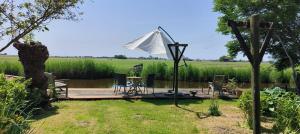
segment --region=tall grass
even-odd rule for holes
[[[211,81],[213,80],[215,75],[225,75],[228,79],[235,78],[239,83],[243,82],[247,82],[246,83],[251,81],[251,68],[249,67],[245,67],[235,68],[223,66],[209,67],[202,66],[198,67],[194,65],[190,64],[186,67],[183,66],[179,68],[179,80],[184,81],[195,81],[204,82]],[[273,67],[269,66],[262,66],[261,69],[260,78],[261,82],[266,83],[274,82],[283,83],[289,83],[291,74],[290,69],[289,69],[282,71],[276,71]],[[149,65],[145,67],[142,73],[142,77],[152,73],[156,74],[156,79],[161,80],[170,80],[172,79],[173,71],[173,67],[167,66],[166,64],[158,62],[159,63],[154,63]]]
[[[46,64],[46,71],[51,72],[52,72],[57,76],[55,77],[62,78],[81,79],[92,79],[107,78],[111,78],[113,75],[114,71],[114,67],[111,65],[105,63],[97,62],[94,61],[89,59],[75,59],[59,60],[55,59],[57,60],[49,60]]]
[[[58,78],[79,79],[89,79],[112,78],[113,74],[117,72],[120,73],[129,73],[133,66],[137,64],[143,63],[144,67],[142,72],[142,76],[144,77],[149,74],[154,73],[157,80],[171,80],[173,73],[173,65],[172,61],[164,60],[137,60],[129,59],[125,60],[115,59],[100,59],[78,58],[50,58],[46,63],[46,71],[54,73]],[[196,81],[203,82],[212,81],[215,75],[225,75],[229,78],[235,78],[239,82],[250,82],[251,74],[251,68],[248,62],[243,62],[207,62],[189,61],[187,67],[183,66],[179,67],[179,80],[186,81]],[[285,83],[290,82],[291,78],[291,70],[289,69],[282,71],[278,71],[268,63],[263,63],[261,66],[261,82],[265,83],[274,82]],[[22,75],[23,73],[23,69],[16,57],[0,57],[0,72],[7,73],[5,74]]]
[[[0,74],[0,84],[1,82],[0,91],[0,133],[18,134],[25,133],[29,128],[29,118],[31,114],[30,109],[28,113],[27,110],[29,104],[27,98],[28,93],[26,89],[29,83],[29,81],[25,81],[21,79],[17,79],[9,80],[5,78],[3,74]]]

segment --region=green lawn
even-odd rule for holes
[[[206,115],[210,100],[180,100],[180,107],[176,107],[172,104],[172,100],[102,100],[100,101],[65,101],[52,103],[57,109],[48,112],[44,115],[36,116],[31,125],[35,133],[55,134],[59,133],[82,134],[97,133],[126,134],[128,133],[133,134],[137,134],[141,133],[146,134],[183,134],[206,133],[226,133],[230,132],[237,133],[251,133],[250,129],[241,127],[244,121],[240,110],[237,106],[237,101],[235,100],[230,101],[218,100],[223,115],[219,117],[210,117]]]

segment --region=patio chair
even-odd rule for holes
[[[117,85],[117,80],[118,76],[117,75],[119,74],[114,74],[113,77],[113,82],[114,92],[115,92],[118,86]]]
[[[140,76],[143,69],[143,64],[137,64],[139,65],[134,65],[133,70],[134,75],[136,76]]]
[[[209,82],[208,85],[209,85],[208,90],[208,95],[211,89],[214,97],[214,92],[217,91],[219,91],[220,96],[222,93],[223,95],[223,86],[225,78],[225,75],[215,75],[214,78],[213,82]]]
[[[61,80],[55,80],[55,76],[51,73],[47,72],[44,72],[45,75],[48,79],[48,86],[49,84],[48,88],[55,88],[53,89],[59,92],[57,93],[65,93],[65,97],[68,98],[68,85],[65,81]]]
[[[126,88],[128,87],[132,87],[129,85],[131,84],[127,82],[126,74],[115,74],[116,83],[115,86],[114,93],[118,94],[117,93],[122,89],[120,88],[123,88],[125,93],[126,93]]]
[[[148,93],[148,88],[152,88],[153,92],[152,93],[154,96],[154,84],[155,74],[148,74],[148,75],[145,82],[143,83],[142,84],[143,88],[144,86],[144,94],[147,90],[147,95]]]

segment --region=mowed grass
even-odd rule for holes
[[[251,133],[250,129],[241,127],[244,121],[241,112],[237,107],[237,101],[235,100],[230,101],[218,100],[223,115],[219,117],[210,117],[206,115],[211,100],[179,100],[180,107],[175,107],[172,100],[102,100],[100,101],[68,101],[56,102],[52,104],[58,109],[50,111],[43,115],[36,116],[31,125],[34,132],[42,134],[62,134],[60,133],[69,134],[138,134],[185,134],[208,133]]]
[[[142,76],[145,77],[150,73],[154,73],[157,80],[171,80],[173,73],[173,62],[170,60],[159,60],[125,59],[101,58],[58,58],[50,57],[46,63],[46,71],[54,73],[58,78],[75,79],[91,79],[112,78],[115,73],[124,73],[130,75],[132,70],[132,66],[143,63],[144,67],[142,72]],[[179,80],[185,81],[189,81],[202,82],[212,81],[215,75],[225,75],[229,78],[235,78],[239,82],[250,82],[251,72],[251,68],[249,62],[227,62],[205,61],[187,61],[188,67],[183,66],[179,68]],[[261,82],[265,83],[276,82],[288,83],[291,79],[291,70],[289,69],[282,71],[278,71],[268,63],[261,63]],[[19,75],[23,75],[23,69],[17,57],[9,56],[2,56],[0,59],[0,72],[8,74]],[[183,62],[180,63],[183,65]]]

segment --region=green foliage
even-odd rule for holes
[[[228,81],[226,85],[226,87],[230,90],[235,90],[237,87],[238,86],[235,78],[231,78],[233,79],[228,79]]]
[[[283,89],[276,87],[271,89],[266,89],[262,91],[261,92],[261,97],[260,95],[261,101],[261,111],[262,115],[271,117],[275,119],[274,130],[277,132],[291,133],[292,132],[299,132],[300,128],[300,97],[296,95],[296,94],[292,92],[288,92]],[[247,92],[243,92],[242,96],[240,98],[239,102],[239,107],[241,108],[244,113],[247,123],[251,128],[252,124],[252,95],[250,91],[245,91]]]
[[[208,110],[208,114],[212,116],[220,116],[221,114],[220,109],[219,111],[219,106],[217,100],[213,99],[211,99],[211,103]]]
[[[230,57],[236,57],[238,53],[239,51],[240,53],[241,49],[239,46],[239,42],[236,40],[231,40],[233,41],[228,41],[226,44],[227,52]]]
[[[275,114],[276,107],[278,102],[279,98],[287,92],[282,89],[277,87],[271,89],[269,88],[268,88],[261,92],[261,104],[262,114],[266,116],[274,116]]]
[[[289,59],[284,51],[283,46],[284,46],[296,66],[300,64],[300,46],[299,48],[300,40],[299,41],[300,33],[300,14],[300,2],[296,0],[283,0],[285,1],[272,0],[274,1],[268,0],[214,0],[214,11],[222,14],[219,18],[217,31],[223,34],[228,35],[228,34],[233,35],[231,29],[227,25],[227,20],[244,21],[248,20],[249,17],[254,14],[260,14],[263,21],[273,22],[277,30],[273,33],[278,35],[282,39],[282,43],[278,38],[272,37],[272,41],[270,42],[270,46],[267,50],[268,53],[271,54],[275,62],[273,64],[277,69],[282,70],[290,67],[291,65]],[[241,50],[238,42],[234,36],[232,36],[233,40],[228,42],[226,45],[229,55],[235,57]],[[242,28],[240,30],[242,35],[246,41],[245,42],[249,44],[249,31]],[[262,30],[261,35],[262,40],[266,35],[266,30]]]
[[[29,33],[23,37],[24,41],[24,43],[26,43],[31,44],[29,43],[34,41],[34,34],[33,33]]]
[[[94,60],[84,59],[78,59],[74,60],[72,59],[68,59],[66,60],[51,60],[47,61],[46,66],[46,71],[54,73],[54,75],[58,78],[63,78],[82,79],[92,79],[107,78],[111,78],[113,75],[114,71],[114,67],[111,65],[105,63],[99,62],[95,62]]]
[[[145,77],[149,74],[155,74],[155,78],[159,80],[169,79],[167,77],[167,72],[168,68],[166,67],[168,67],[166,63],[160,62],[156,63],[154,63],[147,65],[149,66],[144,67],[144,68],[142,72],[142,76]]]
[[[221,56],[219,59],[220,62],[226,62],[233,61],[233,58],[229,56]]]
[[[122,73],[129,73],[133,66],[138,63],[142,63],[144,65],[142,73],[143,78],[148,74],[153,73],[156,75],[156,79],[161,80],[171,80],[173,73],[173,65],[172,61],[164,60],[140,60],[126,59],[122,60],[116,59],[103,59],[81,58],[50,58],[46,63],[46,71],[54,73],[58,78],[77,79],[92,79],[111,78],[115,72]],[[215,75],[226,75],[230,79],[235,78],[237,83],[246,82],[250,82],[251,74],[251,70],[249,64],[245,62],[210,62],[188,61],[188,67],[182,66],[179,69],[179,79],[183,81],[190,81],[203,82],[212,81]],[[261,64],[261,81],[265,83],[272,82],[284,82],[288,83],[291,79],[290,75],[292,70],[288,69],[283,71],[278,71],[273,67],[266,63]],[[23,75],[23,69],[20,62],[14,57],[7,57],[1,58],[0,56],[0,72],[8,74],[17,75]]]
[[[1,74],[0,77],[0,128],[0,132],[3,133],[22,133],[29,129],[29,122],[28,118],[30,117],[30,112],[25,112],[28,110],[26,110],[29,104],[26,100],[28,94],[26,90],[26,86],[30,83],[29,82],[22,79],[6,80],[3,74]]]
[[[253,113],[252,106],[252,94],[250,90],[246,90],[248,91],[244,91],[242,95],[240,96],[239,101],[239,107],[242,109],[244,117],[246,120],[247,125],[252,129],[253,118],[252,113]]]
[[[49,97],[53,99],[58,99],[58,96],[59,94],[55,88],[53,84],[49,84],[48,89],[50,90],[49,93]]]
[[[126,59],[128,58],[124,55],[114,55],[114,58],[119,59]]]
[[[58,1],[48,0],[36,0],[32,1],[21,1],[23,2],[5,1],[1,2],[0,7],[0,26],[2,29],[0,39],[12,37],[4,47],[0,49],[0,52],[4,50],[12,44],[22,38],[26,40],[28,39],[28,34],[35,30],[42,31],[48,31],[47,25],[51,21],[60,19],[71,20],[78,20],[77,16],[81,15],[81,13],[77,11],[74,11],[74,9],[78,9],[78,3],[83,3],[83,0],[62,0]]]
[[[295,132],[299,131],[300,127],[300,97],[296,95],[297,94],[291,92],[287,92],[283,89],[276,87],[277,88],[270,89],[266,89],[263,91],[261,93],[262,112],[263,115],[270,116],[275,118],[275,123],[274,128],[276,131],[289,133],[290,132]]]
[[[295,132],[299,132],[300,128],[300,98],[294,94],[290,93],[287,93],[278,99],[277,106],[275,110],[276,114],[275,119],[275,123],[274,127],[276,130],[281,132],[282,131],[286,133]]]

